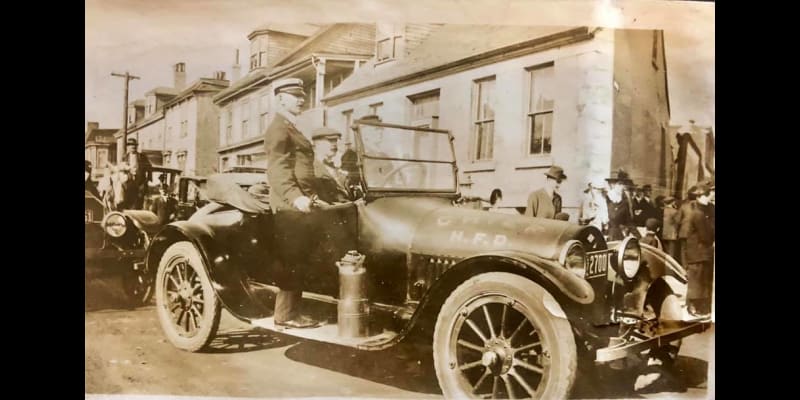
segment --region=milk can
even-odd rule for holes
[[[369,307],[366,292],[366,269],[363,267],[365,256],[352,249],[336,264],[339,271],[339,287],[340,285],[338,308],[338,335],[343,338],[355,338],[368,336]]]

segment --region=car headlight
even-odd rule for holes
[[[121,214],[116,212],[112,212],[106,216],[103,225],[105,232],[109,235],[116,238],[120,237],[124,235],[127,229],[127,223],[125,217]]]
[[[583,277],[585,273],[586,257],[586,252],[581,242],[577,240],[570,240],[563,248],[559,257],[559,262],[566,268],[577,275]]]
[[[616,263],[618,269],[626,279],[630,280],[634,278],[638,272],[641,264],[641,249],[638,240],[632,237],[625,238],[617,249]]]

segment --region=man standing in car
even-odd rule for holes
[[[277,113],[265,132],[265,144],[268,161],[267,177],[271,186],[270,201],[274,214],[275,247],[282,262],[283,271],[279,274],[278,285],[281,289],[276,298],[274,318],[275,325],[291,328],[309,328],[318,326],[319,322],[307,316],[302,316],[299,311],[301,303],[304,277],[303,270],[309,267],[309,249],[314,248],[316,242],[311,199],[315,197],[314,152],[311,142],[296,128],[296,117],[300,114],[304,101],[303,82],[299,79],[285,79],[272,83],[277,107]]]
[[[130,196],[133,200],[133,204],[131,206],[135,209],[143,209],[144,198],[147,192],[147,174],[151,168],[151,164],[146,155],[138,152],[138,141],[134,138],[128,138],[126,145],[126,153],[123,160],[128,166],[133,177],[133,184],[129,186]]]
[[[316,128],[312,134],[315,158],[314,163],[314,172],[317,179],[315,188],[320,200],[328,204],[339,203],[348,201],[348,194],[343,182],[344,178],[342,172],[335,167],[333,160],[338,151],[338,142],[341,137],[341,133],[329,127]]]

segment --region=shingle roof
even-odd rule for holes
[[[112,136],[120,129],[93,129],[85,132],[85,144],[91,141],[96,141],[96,137],[107,136]]]
[[[200,78],[185,89],[180,92],[176,97],[165,103],[164,108],[168,107],[198,92],[220,91],[228,87],[230,81],[224,80],[219,80],[207,78]]]
[[[243,88],[248,86],[258,81],[267,77],[267,74],[262,70],[252,72],[243,78],[238,80],[232,85],[216,94],[213,98],[213,101],[216,103],[227,97],[232,94],[237,92]]]
[[[519,26],[469,25],[445,25],[430,34],[428,38],[403,58],[376,67],[376,60],[373,59],[331,91],[323,101],[388,81],[415,74],[464,59],[524,42],[575,29],[574,27],[541,27]]]

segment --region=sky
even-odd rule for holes
[[[221,69],[230,77],[236,49],[240,50],[242,74],[247,72],[249,49],[248,35],[254,28],[267,23],[408,22],[469,23],[475,24],[600,26],[614,28],[664,29],[672,124],[687,124],[690,119],[700,126],[714,126],[715,38],[714,3],[655,0],[638,1],[606,0],[468,0],[406,0],[402,2],[386,0],[85,0],[85,132],[88,120],[99,122],[101,128],[119,128],[122,123],[124,79],[110,76],[112,72],[123,73],[127,71],[141,78],[130,82],[130,100],[144,98],[144,93],[158,86],[173,86],[172,64],[186,62],[187,84]]]

